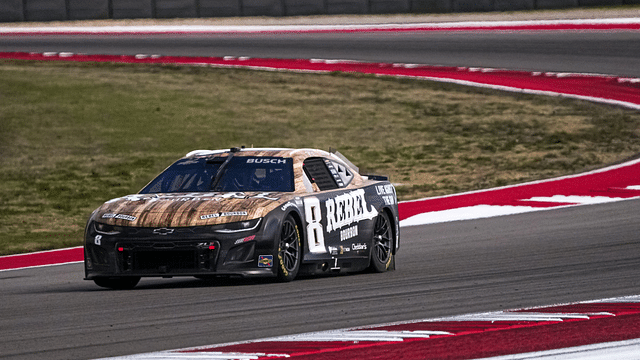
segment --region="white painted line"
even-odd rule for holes
[[[274,358],[288,358],[291,356],[287,354],[246,353],[235,353],[231,352],[227,353],[221,352],[189,352],[167,351],[150,353],[102,359],[135,360],[253,360],[267,357]]]
[[[583,302],[586,303],[636,303],[640,302],[640,295],[634,295],[630,296],[621,297],[602,299]]]
[[[568,196],[564,195],[555,195],[551,197],[533,197],[529,199],[523,199],[523,201],[544,202],[572,203],[577,204],[598,204],[626,200],[627,198],[612,197],[600,196],[582,196],[572,195]]]
[[[329,331],[296,335],[279,337],[270,341],[315,341],[319,342],[336,341],[373,341],[377,342],[382,341],[390,341],[400,342],[407,338],[428,338],[434,335],[455,335],[451,333],[443,331],[396,331],[374,330],[348,330],[344,331]]]
[[[609,360],[613,359],[620,360],[636,360],[640,359],[640,339],[634,339],[631,340],[603,343],[589,345],[537,352],[526,353],[488,358],[483,358],[483,360],[528,360],[532,359],[547,360]]]
[[[488,321],[492,322],[501,321],[555,321],[561,322],[565,319],[589,319],[591,315],[585,314],[575,314],[553,313],[521,312],[496,312],[494,313],[487,313],[463,315],[438,319],[437,321]],[[608,315],[613,316],[613,314],[607,313],[600,313],[600,315]]]
[[[446,222],[477,219],[519,214],[536,211],[547,210],[551,208],[545,207],[521,206],[476,205],[474,206],[457,208],[439,211],[427,212],[415,215],[400,221],[400,227],[423,225]],[[551,207],[555,209],[556,207]]]

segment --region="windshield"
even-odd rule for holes
[[[212,188],[216,176],[221,166],[228,158],[208,158],[186,159],[176,162],[159,175],[144,188],[139,193],[208,192],[212,191],[229,192],[263,191],[268,192],[294,192],[293,171],[293,162],[292,158],[268,157],[251,157],[235,156],[229,160],[228,164],[223,168],[216,185]]]

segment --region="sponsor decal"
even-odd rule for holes
[[[350,239],[354,237],[358,236],[358,225],[355,225],[340,231],[340,240],[343,241]]]
[[[360,189],[339,195],[332,199],[328,199],[325,203],[327,214],[327,220],[326,231],[330,232],[366,219],[372,219],[377,216],[377,211],[373,206],[369,208],[366,201],[364,189]]]
[[[248,158],[246,163],[265,164],[285,164],[287,163],[286,159],[280,158],[250,158],[249,160]]]
[[[383,202],[384,200],[385,205],[391,205],[395,204],[396,200],[395,196],[389,195],[384,195],[386,196],[382,196]]]
[[[244,238],[238,239],[234,242],[234,245],[236,245],[250,241],[254,240],[256,236],[254,235],[249,236]]]
[[[393,185],[389,184],[385,185],[378,185],[375,187],[378,195],[392,195],[395,193]]]
[[[202,242],[197,244],[197,247],[202,248],[207,248],[210,250],[215,250],[216,248],[216,244],[213,242]]]
[[[381,196],[386,206],[387,205],[392,205],[396,203],[395,190],[395,189],[392,184],[388,184],[386,185],[378,185],[374,188],[376,188],[376,193]]]
[[[214,214],[201,215],[200,218],[201,220],[205,220],[209,219],[214,218],[229,216],[246,216],[249,214],[245,211],[232,211],[233,212],[212,213]]]
[[[352,248],[350,248],[354,251],[367,250],[367,244],[365,243],[360,243],[356,244],[352,244]]]
[[[135,221],[136,219],[136,217],[134,216],[122,214],[106,213],[104,214],[100,217],[104,219],[108,219],[112,218],[130,221]]]
[[[259,255],[258,263],[258,267],[272,267],[273,265],[273,255]]]
[[[325,160],[325,163],[330,172],[334,178],[338,187],[344,187],[344,183],[341,177],[332,162]]]
[[[246,216],[249,214],[245,211],[234,211],[232,212],[224,212],[219,215],[221,216]]]
[[[341,246],[338,247],[328,246],[329,253],[332,255],[342,255],[346,252],[350,252],[351,250],[350,248]]]

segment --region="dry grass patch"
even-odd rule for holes
[[[390,175],[402,199],[447,194],[575,173],[617,161],[639,152],[640,116],[639,112],[566,99],[505,93],[426,81],[339,74],[320,75],[172,66],[50,63],[2,61],[0,65],[0,216],[0,254],[81,244],[84,222],[92,210],[105,200],[135,192],[163,168],[192,149],[215,149],[235,146],[336,148],[366,171]]]

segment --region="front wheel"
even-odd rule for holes
[[[288,282],[293,280],[297,275],[300,268],[302,257],[302,252],[301,239],[299,233],[298,227],[294,219],[289,214],[283,222],[278,247],[278,279],[281,281]]]
[[[133,289],[137,285],[140,280],[140,277],[99,277],[94,279],[95,284],[102,287],[119,290],[126,290]]]
[[[376,272],[382,272],[395,269],[395,260],[392,252],[393,238],[393,232],[388,215],[383,211],[378,214],[375,220],[371,258],[370,269]]]

